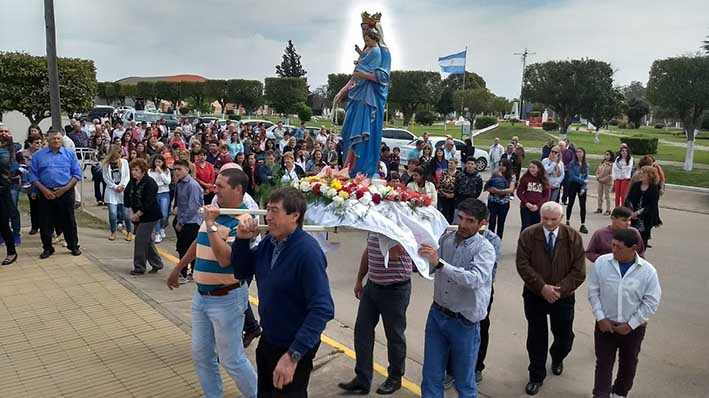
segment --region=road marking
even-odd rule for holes
[[[326,344],[334,348],[342,351],[345,355],[353,360],[357,359],[356,358],[355,352],[350,348],[343,344],[321,333],[321,341]],[[402,386],[417,396],[421,396],[421,390],[419,385],[405,378],[402,378]],[[175,264],[179,263],[179,259],[172,255],[156,247],[158,254],[167,260]],[[385,377],[388,377],[388,373],[386,367],[374,362],[374,370]],[[258,298],[251,295],[249,295],[249,302],[258,307],[259,303]]]

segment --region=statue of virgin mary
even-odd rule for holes
[[[335,105],[346,95],[348,99],[344,123],[342,129],[344,167],[353,178],[358,172],[371,178],[376,177],[379,163],[385,108],[388,92],[390,75],[391,57],[389,50],[386,46],[380,21],[381,13],[370,15],[364,11],[361,25],[365,46],[363,50],[357,49],[360,55],[351,79],[335,97]]]

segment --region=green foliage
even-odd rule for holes
[[[308,122],[312,119],[313,113],[311,109],[307,104],[303,103],[302,103],[298,105],[300,108],[297,113],[299,119],[303,122]]]
[[[603,94],[602,92],[597,101],[590,105],[583,115],[595,126],[597,130],[609,123],[613,118],[621,113],[623,106],[623,94],[617,89],[613,89]]]
[[[662,123],[658,123],[653,126],[657,129],[663,129],[667,126],[666,125]]]
[[[283,78],[265,78],[265,98],[267,102],[277,113],[284,114],[291,114],[296,113],[299,109],[298,105],[307,101],[307,91],[305,79],[290,77]]]
[[[335,124],[339,126],[342,126],[344,122],[345,116],[345,111],[341,109],[337,109],[336,111],[336,115]]]
[[[443,90],[459,90],[463,89],[463,74],[450,74],[441,82],[441,86]],[[479,75],[473,72],[465,71],[465,81],[464,88],[467,89],[486,88],[486,83],[484,79]]]
[[[658,146],[658,138],[644,135],[634,135],[629,137],[625,136],[619,137],[620,141],[628,145],[630,149],[632,154],[636,155],[656,154]]]
[[[157,81],[155,84],[155,90],[158,97],[171,102],[172,109],[176,109],[183,98],[180,88],[180,82],[162,81]],[[160,103],[155,103],[156,107],[159,108]]]
[[[559,129],[559,124],[556,122],[543,122],[542,125],[542,129],[545,131],[558,131]]]
[[[254,80],[232,79],[227,82],[226,87],[227,97],[230,102],[241,105],[250,113],[254,111],[264,103],[263,92],[263,84],[259,81]]]
[[[179,112],[181,115],[185,115],[189,114],[190,110],[190,108],[185,106],[179,108]]]
[[[454,92],[456,92],[452,89],[443,89],[440,96],[435,106],[435,110],[442,115],[446,115],[451,113],[455,111]]]
[[[46,57],[33,56],[23,53],[0,52],[0,106],[0,110],[16,110],[22,113],[35,125],[50,112],[47,63]],[[58,65],[61,105],[63,111],[68,113],[83,112],[92,107],[97,93],[96,71],[93,61],[71,58],[58,58]]]
[[[630,129],[635,129],[639,128],[634,122],[630,121],[629,123],[628,121],[627,128]]]
[[[136,85],[136,96],[144,99],[153,101],[157,108],[160,104],[162,97],[158,97],[156,89],[156,83],[149,81],[139,81]]]
[[[556,112],[561,128],[561,134],[565,134],[575,115],[590,113],[593,104],[608,94],[612,90],[613,72],[611,65],[605,62],[591,59],[580,59],[582,60],[555,61],[533,64],[527,67],[524,78],[523,98],[528,101],[543,103]]]
[[[542,113],[539,111],[532,111],[527,115],[530,117],[541,117]]]
[[[431,126],[435,120],[435,116],[431,111],[427,110],[421,110],[415,113],[415,122],[420,125],[422,125]]]
[[[475,124],[474,128],[477,129],[483,129],[487,127],[491,126],[497,123],[497,118],[493,116],[478,116],[475,121]]]
[[[709,131],[709,112],[708,112],[704,115],[701,127],[701,130]]]
[[[389,101],[395,109],[401,110],[404,116],[404,125],[408,126],[410,120],[419,105],[429,104],[432,105],[438,100],[440,93],[440,74],[437,72],[421,71],[391,71],[390,86],[388,97]]]
[[[228,120],[240,121],[241,120],[241,116],[239,115],[231,114],[227,116]]]
[[[351,74],[333,74],[328,74],[327,93],[327,98],[329,101],[333,101],[338,92],[344,87],[351,78]],[[346,98],[342,100],[346,103]]]
[[[632,97],[627,99],[626,108],[627,108],[626,115],[628,116],[629,122],[636,126],[632,128],[638,128],[642,123],[642,118],[650,112],[650,108],[648,103],[642,98]]]
[[[282,78],[304,78],[307,73],[302,67],[300,60],[301,56],[297,53],[292,41],[288,39],[288,44],[285,49],[281,64],[276,66],[276,74]]]
[[[610,120],[609,120],[608,124],[612,126],[618,126],[620,122],[618,119],[614,118]]]
[[[492,96],[488,89],[484,88],[477,88],[473,89],[459,90],[454,95],[454,101],[457,109],[467,109],[470,115],[475,115],[486,112],[490,112],[492,108]]]
[[[216,79],[209,79],[205,84],[204,89],[204,93],[205,97],[215,100],[220,104],[222,112],[225,112],[226,105],[228,101],[227,82],[226,80]]]
[[[491,107],[491,111],[496,113],[500,115],[504,115],[511,110],[512,104],[508,99],[494,95],[492,95]]]

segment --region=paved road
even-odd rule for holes
[[[649,396],[704,397],[709,389],[709,345],[704,341],[709,322],[705,309],[709,303],[705,287],[709,274],[702,248],[709,215],[663,208],[660,213],[666,225],[655,231],[648,257],[658,270],[663,290],[663,299],[658,312],[649,325],[642,353],[634,391],[635,396]],[[526,325],[523,314],[521,294],[522,285],[514,266],[514,251],[520,225],[517,207],[519,202],[513,202],[503,243],[503,258],[497,274],[496,293],[492,314],[491,340],[484,380],[480,387],[482,396],[507,397],[524,396],[523,390],[527,380],[527,357],[525,349]],[[357,304],[352,291],[358,260],[365,243],[363,232],[331,234],[332,241],[340,244],[338,250],[329,254],[329,274],[336,307],[336,320],[328,326],[327,335],[351,347]],[[549,376],[539,396],[588,397],[592,388],[594,363],[592,336],[593,321],[584,283],[577,295],[574,349],[566,362],[565,373],[562,377]],[[414,277],[412,298],[408,313],[407,339],[408,343],[407,378],[418,384],[421,379],[425,320],[432,296],[432,283],[419,277]],[[377,334],[376,362],[386,365],[385,335],[380,327]],[[587,225],[591,232],[607,224],[607,217],[589,213]],[[351,377],[346,364],[337,364],[340,371],[331,373],[327,382],[334,383]],[[166,251],[173,251],[174,241],[170,237],[159,246]],[[177,302],[170,304],[176,312],[185,311],[187,307]],[[578,210],[571,215],[572,226],[579,227]],[[106,212],[103,208],[89,207],[90,211]],[[595,200],[589,200],[588,210],[594,209]],[[701,195],[695,198],[706,201]]]

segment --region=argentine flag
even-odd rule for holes
[[[443,57],[438,58],[438,62],[441,69],[441,72],[449,74],[464,74],[465,70],[466,57],[467,49],[464,51],[459,53],[453,54]]]

